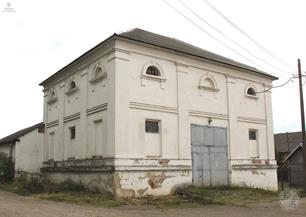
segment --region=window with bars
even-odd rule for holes
[[[256,96],[256,92],[254,88],[251,87],[247,89],[247,94],[252,96]]]
[[[148,133],[159,133],[159,121],[151,120],[146,120],[145,125],[145,132]]]
[[[161,76],[161,74],[157,67],[153,66],[149,66],[146,71],[147,76],[148,75],[157,76]]]
[[[249,130],[249,140],[257,140],[257,131],[255,130]]]

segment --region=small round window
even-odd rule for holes
[[[252,96],[256,96],[256,92],[254,88],[250,87],[247,89],[247,94]]]
[[[157,67],[153,66],[149,66],[146,71],[147,76],[148,75],[157,76],[161,76],[161,74]]]

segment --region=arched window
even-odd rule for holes
[[[104,76],[103,75],[103,71],[101,67],[97,67],[95,70],[95,72],[94,77],[97,78]]]
[[[205,79],[204,80],[202,84],[204,87],[208,88],[215,89],[214,82],[211,80],[213,79],[207,78]]]
[[[213,92],[217,92],[220,90],[217,88],[217,84],[216,81],[213,76],[212,76],[208,74],[203,76],[200,79],[198,88],[200,89],[200,95],[201,95],[208,91]]]
[[[56,97],[54,96],[56,96],[55,91],[52,91],[50,98],[52,99]]]
[[[67,83],[66,90],[66,94],[69,95],[70,95],[78,91],[77,83],[72,79],[70,79]]]
[[[50,90],[48,99],[47,103],[50,104],[51,104],[57,101],[57,98],[56,93],[54,89]]]
[[[247,94],[252,96],[256,96],[256,92],[254,88],[250,87],[247,89]]]
[[[88,81],[93,84],[94,84],[99,82],[106,78],[107,74],[104,67],[99,63],[96,63],[91,72],[91,79]]]
[[[76,84],[75,81],[71,81],[70,84],[70,90],[72,90],[76,88]]]
[[[148,75],[157,76],[161,76],[161,74],[158,68],[154,66],[149,66],[146,71],[147,76]]]

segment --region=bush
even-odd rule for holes
[[[14,176],[14,164],[11,157],[10,157],[3,153],[0,153],[0,182],[9,182],[13,180]]]
[[[33,193],[41,193],[45,191],[46,179],[41,175],[35,175],[29,176],[29,175],[25,173],[21,173],[16,180],[17,185],[19,193],[23,195],[27,195]]]

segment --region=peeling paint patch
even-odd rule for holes
[[[135,191],[131,189],[128,189],[122,188],[121,183],[121,179],[120,175],[115,173],[114,176],[114,188],[116,193],[117,191],[117,194],[122,196],[123,197],[135,197]]]
[[[253,159],[252,162],[254,164],[261,164],[261,160],[259,159]]]
[[[149,188],[143,188],[145,189],[141,189],[137,190],[138,195],[140,196],[144,196],[148,189]]]
[[[254,175],[259,175],[259,172],[257,170],[253,169],[252,168],[251,173]]]
[[[163,166],[168,166],[168,164],[170,160],[168,159],[161,159],[160,161],[159,159],[159,164]]]
[[[149,173],[147,175],[149,179],[148,182],[149,186],[153,189],[158,188],[160,188],[165,179],[167,178],[164,173],[162,173],[159,175],[153,175]]]

